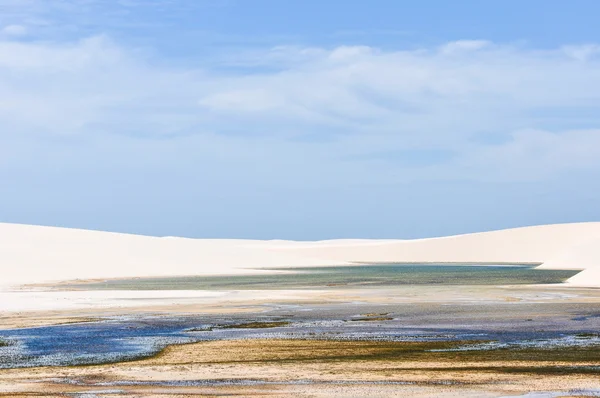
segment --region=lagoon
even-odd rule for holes
[[[576,270],[558,270],[536,269],[534,265],[487,265],[447,264],[386,264],[384,265],[366,265],[327,267],[283,268],[269,268],[260,270],[274,272],[255,275],[198,276],[119,279],[85,283],[68,283],[65,288],[92,290],[225,290],[234,289],[239,290],[341,288],[356,288],[383,287],[407,285],[515,285],[554,284],[561,283],[580,272]]]

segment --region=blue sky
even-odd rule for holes
[[[594,19],[600,12],[597,1],[455,1],[430,1],[122,0],[0,0],[0,221],[52,225],[148,234],[205,237],[312,239],[356,237],[422,237],[545,223],[600,220],[600,32]]]

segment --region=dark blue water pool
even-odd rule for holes
[[[198,338],[185,333],[186,325],[171,319],[170,322],[117,321],[86,323],[0,331],[0,337],[9,344],[0,348],[0,368],[33,366],[91,364],[121,361],[154,354],[169,344],[174,344],[198,341]]]

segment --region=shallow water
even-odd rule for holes
[[[104,321],[22,329],[0,330],[0,340],[10,343],[0,347],[0,368],[11,368],[53,365],[63,366],[119,362],[153,355],[169,345],[210,340],[260,338],[408,341],[481,341],[481,345],[473,344],[465,346],[466,350],[518,349],[522,347],[581,347],[600,344],[600,337],[595,334],[600,328],[600,319],[597,305],[583,303],[507,302],[484,300],[485,295],[473,297],[472,301],[448,305],[441,293],[437,301],[416,303],[368,304],[357,302],[344,302],[333,304],[265,303],[263,312],[222,315],[182,316],[132,316],[108,318]],[[428,290],[461,290],[461,286],[484,286],[483,290],[502,285],[560,283],[577,271],[538,270],[530,266],[509,266],[435,265],[414,264],[410,265],[384,265],[341,267],[297,268],[290,272],[278,274],[245,276],[168,278],[119,280],[68,286],[88,289],[135,290],[213,290],[335,288],[339,287],[370,288],[370,293],[377,293],[377,288],[387,287],[393,290],[412,289],[410,294],[416,297]],[[237,328],[231,326],[255,322],[284,322],[285,326],[262,328]],[[529,292],[537,297],[544,292],[522,285],[524,294]]]
[[[572,270],[540,270],[530,265],[505,266],[501,265],[456,265],[410,264],[394,265],[377,265],[272,269],[270,270],[287,272],[272,274],[221,276],[206,276],[122,279],[82,284],[67,284],[66,288],[76,288],[96,290],[205,290],[292,289],[351,287],[379,287],[409,285],[511,285],[552,284],[561,283],[580,272]]]
[[[176,319],[167,323],[138,321],[95,322],[0,331],[0,338],[8,342],[8,346],[0,347],[0,368],[23,367],[53,365],[71,365],[92,364],[110,362],[117,362],[150,355],[171,344],[192,342],[196,339],[179,332],[184,329]]]
[[[0,348],[0,368],[13,368],[52,365],[64,366],[116,362],[145,357],[155,354],[168,345],[213,340],[258,338],[265,339],[314,339],[392,341],[481,341],[480,345],[466,344],[461,350],[519,349],[524,347],[553,348],[600,346],[600,337],[596,333],[600,324],[600,318],[591,316],[582,321],[580,315],[594,315],[598,306],[532,304],[513,306],[506,304],[496,304],[472,306],[443,306],[439,304],[419,305],[354,305],[343,303],[326,305],[304,304],[292,310],[287,306],[275,307],[266,313],[221,315],[183,316],[138,316],[116,317],[105,321],[10,330],[0,330],[0,339],[8,341],[10,345]],[[282,322],[285,326],[262,328],[234,327],[249,322]],[[386,320],[367,320],[376,317],[370,313],[385,314]],[[536,314],[536,321],[523,318],[523,314]]]

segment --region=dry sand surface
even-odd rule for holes
[[[569,285],[600,287],[600,222],[586,223],[547,225],[429,239],[409,240],[338,240],[314,242],[194,239],[167,237],[153,237],[83,230],[11,224],[0,224],[0,286],[79,279],[110,278],[151,276],[237,274],[256,272],[255,268],[333,265],[376,262],[446,262],[469,263],[535,263],[544,268],[572,268],[585,270],[568,281]]]

